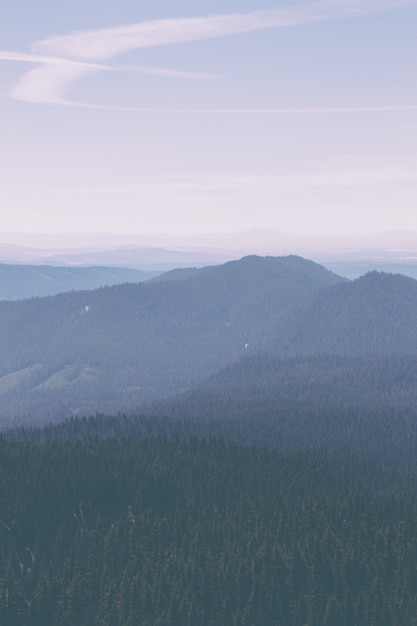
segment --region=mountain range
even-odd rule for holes
[[[128,267],[149,271],[165,271],[179,267],[215,265],[253,254],[260,255],[287,255],[296,253],[312,259],[337,273],[350,278],[355,278],[373,269],[388,272],[400,272],[417,279],[417,231],[394,231],[363,234],[304,235],[285,232],[273,229],[257,228],[235,233],[214,233],[179,235],[150,234],[78,233],[66,234],[0,233],[0,262],[7,263],[45,264],[55,266],[105,266]]]
[[[362,403],[381,397],[394,404],[400,396],[404,405],[411,406],[415,398],[411,389],[416,388],[417,329],[414,322],[417,311],[417,281],[403,276],[373,272],[353,281],[349,281],[302,257],[265,257],[249,256],[217,266],[169,272],[145,283],[132,283],[15,302],[0,302],[0,424],[55,421],[73,415],[137,410],[146,406],[169,412],[179,410],[208,413],[209,402],[222,404],[224,411],[243,410],[262,396],[262,402],[293,402]]]

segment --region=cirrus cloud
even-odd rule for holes
[[[213,77],[202,74],[161,68],[102,66],[97,61],[107,61],[117,56],[136,49],[192,42],[246,33],[264,29],[279,28],[332,20],[356,17],[404,8],[417,6],[417,0],[320,0],[299,4],[294,8],[281,8],[273,10],[189,18],[162,19],[102,29],[73,32],[67,35],[58,35],[36,42],[32,46],[33,54],[0,52],[0,59],[12,61],[25,61],[40,64],[26,73],[8,95],[16,99],[39,104],[61,104],[123,110],[145,111],[147,109],[122,108],[83,104],[66,99],[66,95],[74,82],[87,77],[93,73],[104,70],[128,70],[168,77],[199,79]],[[412,105],[403,107],[379,107],[335,109],[311,109],[219,110],[189,110],[196,113],[218,112],[233,113],[263,112],[268,113],[303,112],[346,112],[384,110],[408,110],[417,108]],[[151,109],[155,112],[184,112],[172,110]]]

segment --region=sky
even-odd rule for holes
[[[417,231],[417,0],[273,0],[186,1],[82,0],[7,0],[1,8],[0,69],[0,231],[35,233],[83,233],[178,234],[235,232],[253,228],[272,229],[303,235],[356,234],[396,230]]]

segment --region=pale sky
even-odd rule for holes
[[[99,232],[132,233],[221,233],[256,228],[272,228],[299,234],[361,233],[390,230],[417,230],[417,0],[381,0],[223,1],[156,0],[152,2],[89,0],[6,0],[1,9],[0,70],[0,230],[45,233]]]

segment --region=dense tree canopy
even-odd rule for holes
[[[405,625],[417,623],[417,512],[415,508],[417,464],[383,466],[373,455],[348,454],[322,447],[268,449],[264,447],[242,446],[220,437],[184,433],[202,425],[144,418],[97,418],[86,420],[72,420],[61,426],[5,434],[0,441],[0,622],[13,625],[87,626],[200,624],[307,625]]]

